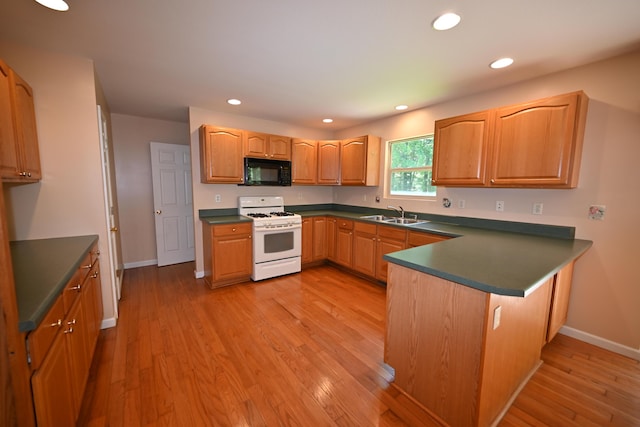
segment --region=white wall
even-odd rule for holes
[[[189,127],[187,123],[173,122],[112,113],[112,136],[115,160],[117,193],[119,203],[120,225],[122,244],[122,257],[126,269],[143,265],[152,265],[157,263],[153,193],[151,170],[150,142],[189,145]]]
[[[95,234],[99,236],[101,253],[108,254],[107,226],[101,167],[101,154],[96,107],[96,88],[93,61],[87,59],[56,54],[0,41],[0,57],[29,83],[33,90],[43,178],[39,183],[4,187],[7,207],[9,232],[11,240],[21,240]],[[113,287],[109,274],[102,274],[101,280],[105,319],[115,319],[115,310]],[[101,261],[106,271],[109,262],[106,256]]]
[[[594,246],[577,262],[576,267],[567,326],[581,333],[588,334],[628,348],[633,354],[640,355],[640,281],[633,265],[639,258],[640,225],[638,221],[640,209],[640,136],[640,52],[619,57],[555,74],[479,95],[464,98],[342,131],[337,137],[341,138],[357,134],[370,133],[382,136],[383,141],[433,132],[434,120],[583,89],[590,98],[578,189],[567,190],[438,188],[436,201],[384,199],[379,205],[373,202],[375,194],[383,195],[383,187],[366,190],[337,187],[334,199],[339,203],[367,206],[385,207],[389,204],[402,204],[405,209],[431,213],[570,226],[576,226],[576,237],[594,241]],[[587,210],[590,204],[606,205],[607,209],[604,221],[587,220]],[[543,215],[533,215],[531,211],[533,202],[544,203]],[[495,211],[495,200],[505,200],[505,211],[500,213]],[[444,209],[440,201],[444,196],[453,200],[452,208]],[[458,199],[465,199],[466,209],[457,209]]]

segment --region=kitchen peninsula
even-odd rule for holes
[[[390,264],[387,285],[387,321],[385,339],[385,362],[396,371],[393,386],[409,397],[424,414],[439,424],[455,426],[487,426],[496,424],[517,394],[540,364],[541,348],[551,339],[565,320],[568,294],[575,260],[591,246],[591,241],[527,236],[509,233],[474,231],[459,238],[385,255]]]

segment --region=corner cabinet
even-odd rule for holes
[[[6,182],[35,182],[41,179],[41,171],[33,94],[31,87],[4,62],[0,60],[0,177]]]
[[[200,129],[200,149],[201,183],[234,183],[239,184],[244,182],[243,163],[244,149],[246,138],[246,132],[241,130],[204,125]]]
[[[341,165],[340,170],[341,176],[340,181],[341,185],[377,186],[379,184],[380,152],[380,138],[375,136],[368,135],[341,141]]]
[[[588,99],[583,91],[579,91],[529,102],[437,121],[435,125],[433,173],[433,185],[473,187],[556,188],[575,188],[578,183]]]

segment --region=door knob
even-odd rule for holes
[[[110,230],[110,231],[115,232],[119,231],[118,230],[118,227],[112,227]]]
[[[163,212],[160,210],[156,210],[155,213],[159,215]]]

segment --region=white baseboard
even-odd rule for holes
[[[562,334],[588,343],[636,360],[640,360],[640,349],[635,349],[585,332],[565,326],[563,326],[558,332]]]
[[[147,266],[156,265],[157,265],[157,259],[152,259],[154,260],[149,260],[130,263],[124,263],[124,270],[128,269]]]
[[[194,270],[194,275],[196,279],[204,278],[205,276],[205,275],[204,271],[198,271]]]
[[[101,329],[105,329],[113,327],[115,327],[117,323],[117,319],[112,317],[113,318],[104,319],[102,320],[101,325]]]

